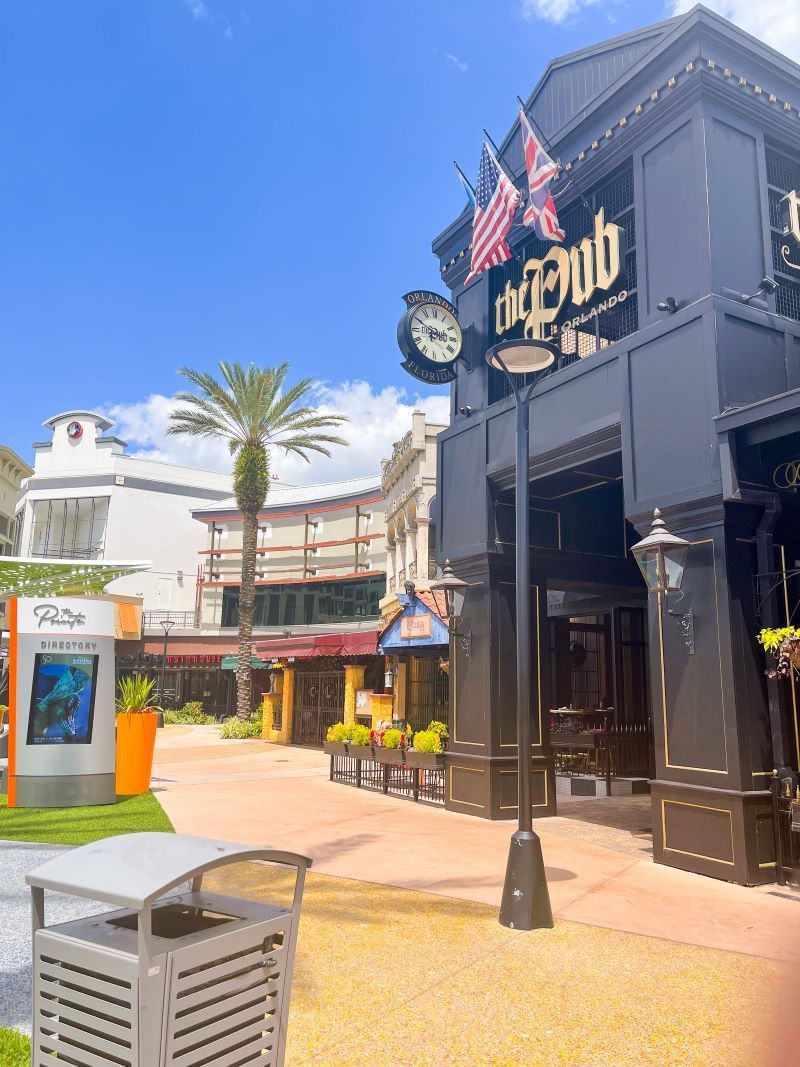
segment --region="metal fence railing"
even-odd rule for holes
[[[403,763],[389,764],[370,759],[358,759],[346,756],[331,755],[330,780],[418,802],[443,805],[445,797],[445,770],[443,766],[428,768],[415,767]]]
[[[142,612],[142,629],[158,630],[162,628],[161,624],[165,622],[172,622],[173,628],[184,629],[196,628],[199,624],[198,614],[195,610],[187,611],[151,610]]]

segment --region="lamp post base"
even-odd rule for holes
[[[526,930],[552,928],[554,924],[546,878],[540,839],[534,832],[518,830],[512,835],[499,917],[500,924],[511,929]]]

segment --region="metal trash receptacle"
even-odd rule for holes
[[[26,876],[32,895],[33,939],[33,1067],[49,1067],[55,1060],[85,1067],[235,1067],[246,1064],[280,1067],[284,1061],[291,982],[305,873],[312,860],[299,854],[168,833],[135,833],[109,838],[71,850],[37,867]],[[203,874],[215,868],[243,861],[260,861],[296,868],[292,907],[283,907],[202,891]],[[111,904],[118,910],[45,927],[45,889]],[[190,891],[178,891],[188,881]]]

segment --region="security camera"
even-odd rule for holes
[[[459,407],[459,413],[466,416],[470,416],[473,410],[470,405],[464,405]]]
[[[753,304],[766,310],[767,305],[765,298],[770,295],[774,295],[780,287],[779,283],[773,278],[764,276],[761,281],[757,290],[751,294],[740,293],[723,287],[721,290],[721,295],[738,300],[745,304]]]
[[[668,296],[665,300],[657,304],[657,308],[659,311],[666,312],[673,314],[678,310],[679,305],[673,296]]]

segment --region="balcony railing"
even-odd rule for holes
[[[155,610],[143,612],[142,618],[142,629],[158,630],[162,629],[161,623],[172,622],[173,628],[184,629],[191,629],[199,626],[199,614],[195,611],[182,611]]]

